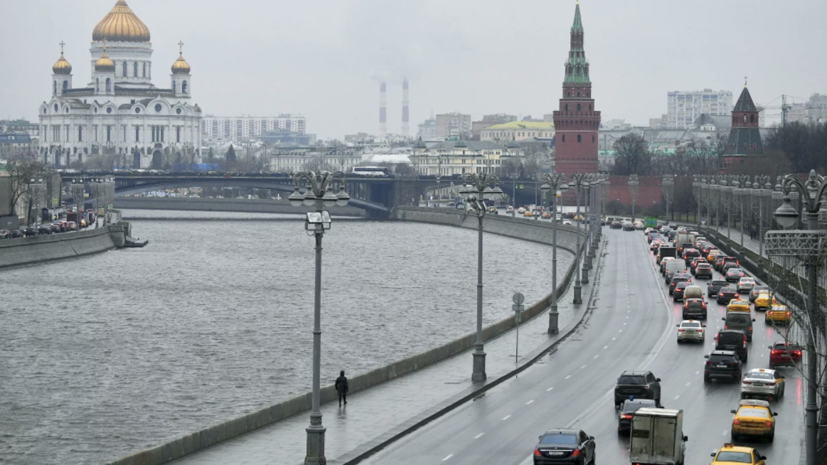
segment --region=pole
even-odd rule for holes
[[[579,219],[580,213],[580,193],[582,177],[575,178],[576,188],[576,219],[578,219],[577,224],[577,241],[575,263],[575,282],[573,304],[582,304],[582,299],[581,294],[580,263],[581,252],[580,245],[580,223]]]
[[[589,276],[589,271],[591,268],[591,251],[590,247],[591,235],[591,225],[587,224],[584,228],[586,235],[583,245],[583,250],[584,254],[583,265],[581,273],[581,283],[586,284],[590,283]],[[584,221],[591,217],[591,187],[586,187],[586,195],[584,198]],[[588,252],[585,251],[589,248]]]
[[[473,367],[472,382],[482,382],[486,380],[487,376],[485,372],[485,353],[483,349],[482,323],[483,293],[483,228],[484,206],[482,211],[477,212],[478,216],[478,272],[477,295],[477,328],[475,345],[475,349],[473,353]],[[481,198],[479,203],[482,204]],[[479,195],[482,196],[482,191]]]
[[[745,254],[744,253],[744,198],[743,200],[744,195],[748,193],[747,189],[739,189],[740,196],[738,196],[739,200],[740,222],[740,248],[739,253],[741,261],[744,261]]]
[[[515,218],[517,206],[516,197],[516,177],[512,179],[512,218]]]
[[[763,234],[763,214],[764,206],[763,208],[764,189],[759,190],[757,194],[759,199],[759,225],[758,229],[759,239],[759,268],[763,268],[763,241],[764,243]]]
[[[322,415],[320,411],[320,362],[321,340],[320,314],[321,294],[322,250],[322,242],[323,230],[316,230],[315,235],[315,286],[314,309],[313,351],[312,406],[310,417],[310,426],[305,430],[308,434],[307,441],[307,456],[305,460],[305,465],[326,465],[326,460],[324,453],[324,439],[325,429],[322,424]],[[317,202],[317,210],[322,211],[321,203]]]
[[[817,270],[818,256],[809,258],[807,270],[809,284],[808,291],[809,328],[804,328],[808,335],[807,348],[807,380],[808,386],[807,401],[805,408],[805,437],[806,459],[807,465],[816,465],[817,455],[818,421],[817,393],[818,387],[818,357],[816,349],[816,333],[819,319]],[[818,213],[808,215],[808,229],[815,232],[818,228]]]
[[[559,317],[557,303],[557,222],[556,217],[557,213],[557,183],[553,183],[552,188],[554,189],[553,196],[553,204],[554,206],[552,218],[553,228],[553,248],[552,271],[552,277],[553,283],[551,307],[549,314],[549,321],[548,334],[558,334],[558,319]],[[562,211],[561,213],[561,222],[562,220]]]

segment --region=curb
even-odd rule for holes
[[[357,464],[396,441],[436,419],[442,416],[520,373],[530,367],[539,359],[553,350],[579,329],[593,309],[592,304],[597,287],[593,285],[586,305],[579,305],[578,312],[581,312],[580,318],[571,322],[564,330],[559,332],[556,339],[535,350],[529,355],[523,358],[524,362],[516,368],[490,381],[480,387],[471,387],[436,406],[418,415],[380,436],[334,460],[327,461],[332,465],[350,465]],[[606,239],[602,237],[598,255],[599,259],[592,271],[598,271],[602,265],[603,249]]]

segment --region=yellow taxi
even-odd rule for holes
[[[726,308],[726,313],[735,312],[741,312],[750,313],[750,304],[748,301],[737,299],[732,299]]]
[[[533,215],[533,214],[530,210],[526,210],[523,215],[525,217],[532,217]]]
[[[551,217],[551,213],[547,211],[546,211],[542,213],[541,217],[544,219],[550,219]]]
[[[724,465],[741,464],[766,465],[766,457],[761,455],[756,449],[750,447],[736,446],[727,442],[718,451],[711,454],[714,458],[711,465]]]
[[[768,292],[761,292],[756,298],[754,302],[756,311],[760,309],[763,310],[769,310],[771,306],[778,304],[776,299]]]
[[[771,411],[769,402],[761,400],[741,400],[739,404],[739,409],[730,411],[735,415],[732,422],[731,433],[731,439],[733,442],[738,438],[746,436],[766,439],[773,443],[775,426],[775,417],[777,413]]]
[[[719,249],[713,249],[709,251],[709,255],[707,256],[707,260],[709,263],[713,263],[716,257],[722,253]]]
[[[770,309],[766,311],[765,316],[765,323],[770,324],[788,324],[791,319],[791,313],[786,305],[773,305]]]

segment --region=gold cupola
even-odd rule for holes
[[[103,52],[101,56],[95,63],[95,72],[102,72],[115,73],[115,64],[113,60],[109,58],[106,52],[106,47],[104,47]]]
[[[183,42],[179,42],[179,56],[172,66],[171,70],[173,74],[189,74],[191,70],[190,66],[182,56],[182,52]]]
[[[125,0],[118,0],[116,4],[110,12],[98,23],[93,32],[93,41],[136,42],[150,42],[150,32],[146,25],[136,16],[127,4]]]
[[[63,48],[65,44],[61,41],[61,56],[53,66],[53,74],[62,74],[66,75],[71,74],[72,70],[71,64],[65,59],[64,55]]]

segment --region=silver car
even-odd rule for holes
[[[785,387],[785,380],[783,376],[775,370],[770,369],[756,368],[749,371],[745,376],[742,382],[741,389],[741,398],[744,399],[752,397],[761,397],[772,398],[776,400],[784,395]]]
[[[704,326],[699,320],[683,320],[678,326],[677,338],[677,342],[680,343],[687,341],[704,342],[705,336]]]
[[[755,286],[755,282],[754,278],[750,277],[741,277],[737,285],[738,291],[740,293],[749,293]]]

